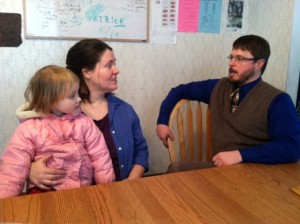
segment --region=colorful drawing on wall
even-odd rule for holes
[[[12,13],[0,13],[0,47],[17,47],[22,44],[21,31],[21,16],[20,14]]]

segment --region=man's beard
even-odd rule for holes
[[[239,86],[244,84],[248,82],[252,77],[254,75],[253,71],[252,73],[245,74],[242,76],[238,76],[239,78],[240,79],[235,79],[233,78],[229,75],[229,80],[232,83]],[[234,73],[238,75],[238,73],[237,71],[231,68],[229,68],[229,73],[230,75],[230,73]]]

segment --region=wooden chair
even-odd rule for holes
[[[192,101],[184,99],[179,101],[173,109],[169,121],[169,125],[175,137],[175,141],[168,140],[169,152],[171,164],[175,162],[182,161],[210,161],[212,157],[211,133],[210,112],[209,108],[204,104],[197,101]]]

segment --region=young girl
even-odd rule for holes
[[[31,162],[50,154],[53,155],[53,159],[48,162],[47,166],[58,169],[65,170],[66,174],[63,183],[52,189],[55,190],[74,188],[91,185],[93,180],[98,184],[108,183],[114,181],[115,177],[111,159],[104,138],[102,134],[89,117],[81,113],[80,104],[81,99],[78,94],[79,84],[78,78],[70,70],[54,65],[49,65],[37,71],[31,80],[24,94],[27,103],[20,107],[17,111],[17,115],[20,120],[20,124],[17,128],[2,156],[0,162],[0,198],[8,197],[20,194],[28,177],[31,164]],[[39,187],[29,183],[29,190],[39,191]]]

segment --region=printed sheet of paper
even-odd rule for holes
[[[198,32],[198,24],[199,12],[200,0],[180,0],[179,3],[179,12],[178,27],[178,31],[181,32]]]
[[[153,0],[152,3],[152,22],[151,39],[151,43],[158,44],[176,44],[177,38],[178,15],[178,0]]]
[[[200,5],[199,25],[199,32],[204,33],[220,33],[221,22],[222,4],[222,0],[201,0]]]
[[[247,22],[248,16],[248,0],[226,0],[225,5],[226,7],[224,15],[225,15],[224,22],[224,31],[229,32],[237,32],[246,33],[247,29],[246,24],[248,24],[248,20]]]

